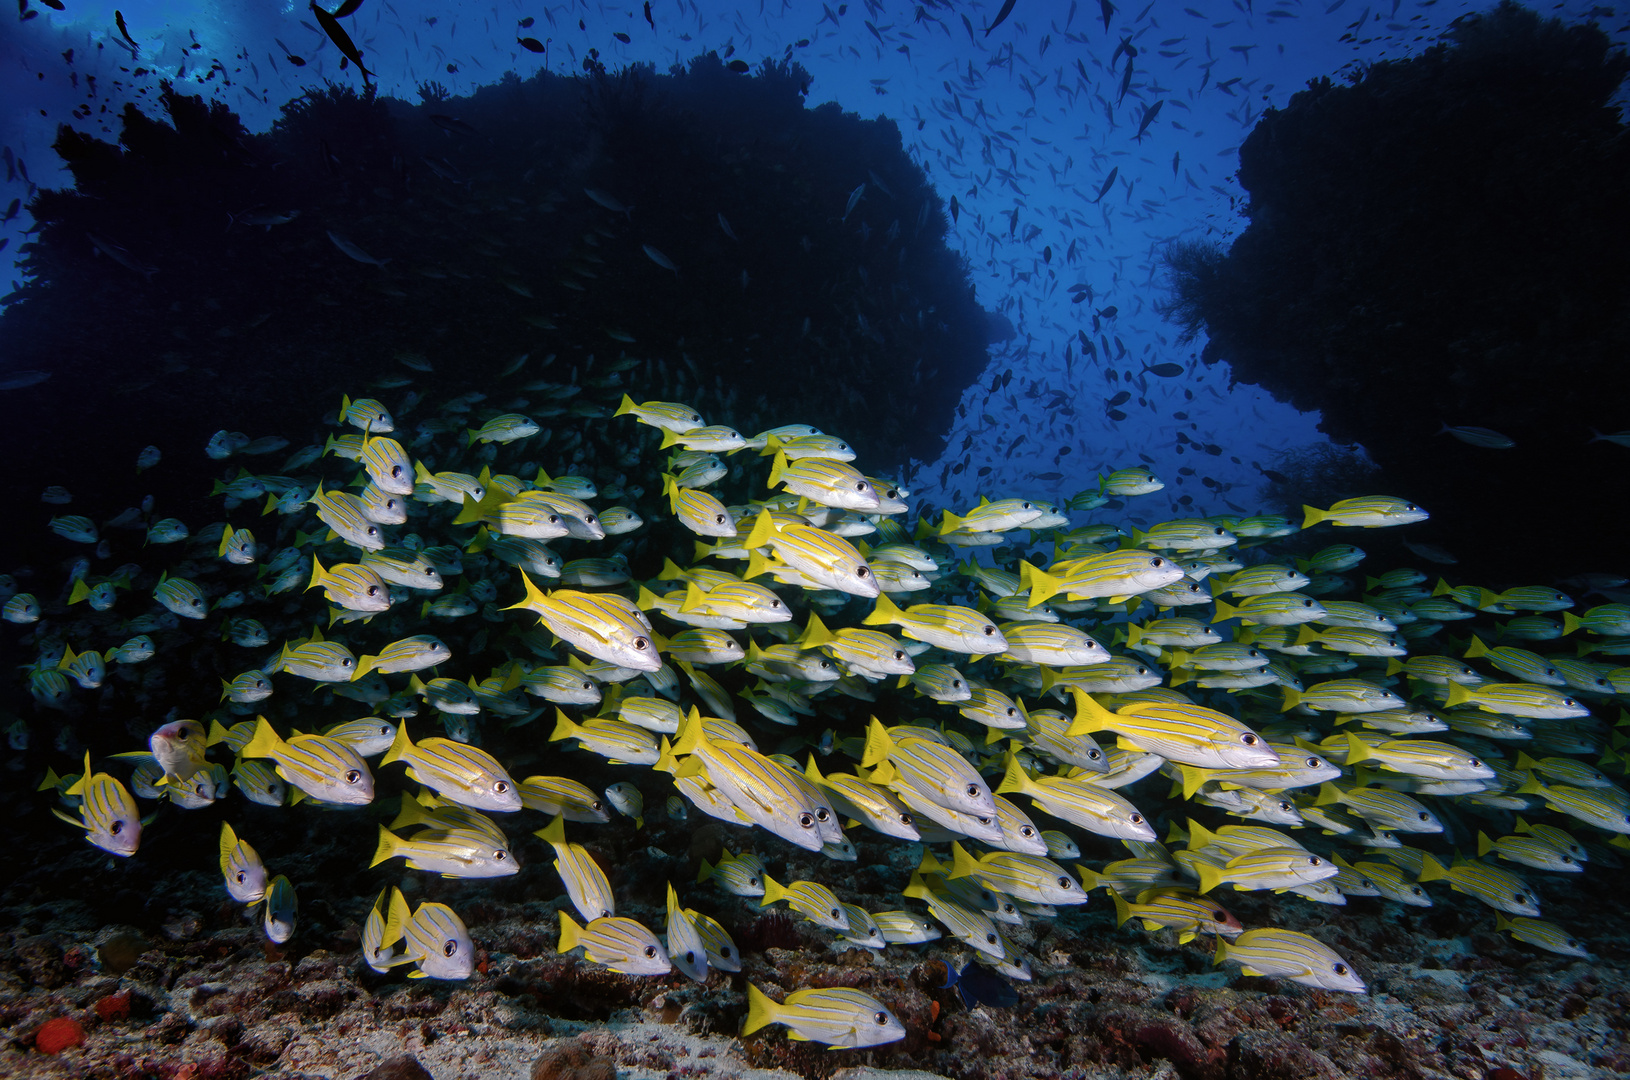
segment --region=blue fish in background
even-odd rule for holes
[[[987,1005],[1000,1008],[1009,1008],[1019,1004],[1019,995],[1009,979],[994,970],[969,960],[959,971],[949,963],[945,964],[946,980],[942,987],[954,989],[965,1006],[970,1009],[980,1005]]]

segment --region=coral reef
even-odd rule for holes
[[[1204,328],[1206,362],[1228,361],[1236,381],[1255,384],[1302,409],[1322,411],[1324,430],[1341,443],[1362,443],[1395,489],[1433,508],[1431,539],[1495,578],[1517,575],[1516,550],[1485,539],[1525,531],[1540,497],[1583,535],[1605,535],[1620,513],[1599,495],[1601,479],[1625,467],[1624,447],[1591,440],[1591,429],[1622,431],[1630,378],[1622,359],[1630,343],[1630,210],[1614,193],[1630,186],[1630,147],[1615,99],[1630,62],[1596,26],[1567,26],[1508,3],[1460,20],[1448,41],[1409,59],[1374,63],[1343,85],[1321,78],[1282,109],[1269,109],[1240,148],[1239,182],[1249,194],[1249,225],[1226,251],[1193,242],[1172,247],[1166,260],[1174,293],[1165,310],[1191,335]],[[1490,427],[1516,440],[1512,452],[1473,448],[1438,433],[1443,424]],[[1586,545],[1560,554],[1559,576],[1597,568]]]

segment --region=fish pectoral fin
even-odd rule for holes
[[[64,821],[81,829],[88,830],[89,826],[84,821],[79,818],[69,814],[57,807],[53,807],[52,812],[55,816]]]

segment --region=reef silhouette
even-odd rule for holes
[[[1625,430],[1630,382],[1630,206],[1614,194],[1630,188],[1630,141],[1615,102],[1630,62],[1595,25],[1570,26],[1507,3],[1457,22],[1448,40],[1411,59],[1375,63],[1342,85],[1320,78],[1279,110],[1268,110],[1241,147],[1239,181],[1248,194],[1248,226],[1226,251],[1210,244],[1176,244],[1165,256],[1173,291],[1164,311],[1192,337],[1204,329],[1206,362],[1228,361],[1237,382],[1252,383],[1301,408],[1323,412],[1323,429],[1337,442],[1361,442],[1384,472],[1384,484],[1432,509],[1430,538],[1482,573],[1511,578],[1533,562],[1526,545],[1501,543],[1557,526],[1583,542],[1552,545],[1556,573],[1600,569],[1597,539],[1615,534],[1623,511],[1601,486],[1629,462],[1624,447],[1590,437]],[[1516,440],[1512,451],[1483,450],[1439,434],[1443,424],[1492,428]]]
[[[948,247],[945,208],[891,122],[804,103],[811,76],[786,60],[742,75],[710,53],[661,75],[648,65],[610,73],[591,56],[577,76],[512,74],[461,99],[428,82],[414,103],[330,85],[286,103],[270,133],[250,133],[230,109],[164,87],[161,117],[127,105],[118,146],[63,125],[55,144],[77,186],[39,192],[29,207],[41,227],[23,262],[27,278],[0,319],[10,368],[51,370],[54,378],[11,397],[28,412],[0,435],[17,501],[38,506],[38,487],[59,482],[83,498],[151,441],[173,454],[198,454],[216,429],[318,435],[312,405],[402,368],[392,356],[417,352],[437,369],[415,385],[432,396],[445,376],[465,387],[529,354],[527,374],[562,386],[621,376],[638,395],[670,394],[733,424],[771,426],[795,416],[845,438],[875,468],[936,456],[960,392],[986,364],[987,316],[975,301],[963,257]],[[192,479],[147,474],[171,514],[203,514]]]

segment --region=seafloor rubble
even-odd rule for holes
[[[435,1077],[525,1077],[542,1056],[537,1080],[609,1078],[757,1075],[776,1069],[823,1079],[845,1069],[918,1070],[950,1077],[1178,1077],[1206,1080],[1365,1077],[1561,1080],[1630,1072],[1630,992],[1622,975],[1630,944],[1610,869],[1551,891],[1547,914],[1584,929],[1595,962],[1548,956],[1494,933],[1488,909],[1443,891],[1429,910],[1362,898],[1338,909],[1262,894],[1223,894],[1247,926],[1272,922],[1319,935],[1351,959],[1372,990],[1366,997],[1326,992],[1212,967],[1207,937],[1188,943],[1115,925],[1103,896],[1054,920],[1032,920],[1014,939],[1034,959],[1035,981],[1017,985],[1017,1006],[967,1005],[945,983],[944,957],[961,964],[965,949],[933,945],[836,952],[826,931],[693,881],[699,860],[754,838],[744,831],[652,821],[641,831],[625,820],[593,829],[584,840],[612,875],[622,913],[659,928],[666,880],[731,930],[745,957],[741,975],[714,972],[708,982],[626,976],[556,953],[559,909],[566,904],[540,841],[516,842],[524,872],[495,882],[447,881],[414,873],[373,871],[412,895],[456,904],[480,951],[477,973],[465,984],[373,975],[356,952],[369,895],[352,895],[358,876],[332,873],[350,847],[346,815],[332,814],[300,856],[281,862],[301,890],[301,929],[286,947],[273,947],[222,889],[204,846],[190,852],[197,870],[171,870],[137,890],[137,871],[64,836],[0,892],[0,1076],[215,1079],[261,1075],[359,1078],[404,1053]],[[749,978],[775,996],[803,986],[854,985],[885,1001],[909,1029],[905,1041],[871,1051],[833,1051],[789,1040],[778,1026],[738,1040]],[[842,881],[870,908],[896,907],[913,852],[860,839],[858,863],[829,863],[764,844],[772,874]],[[404,1080],[423,1075],[398,1060],[378,1075]],[[206,833],[189,822],[176,844]]]

